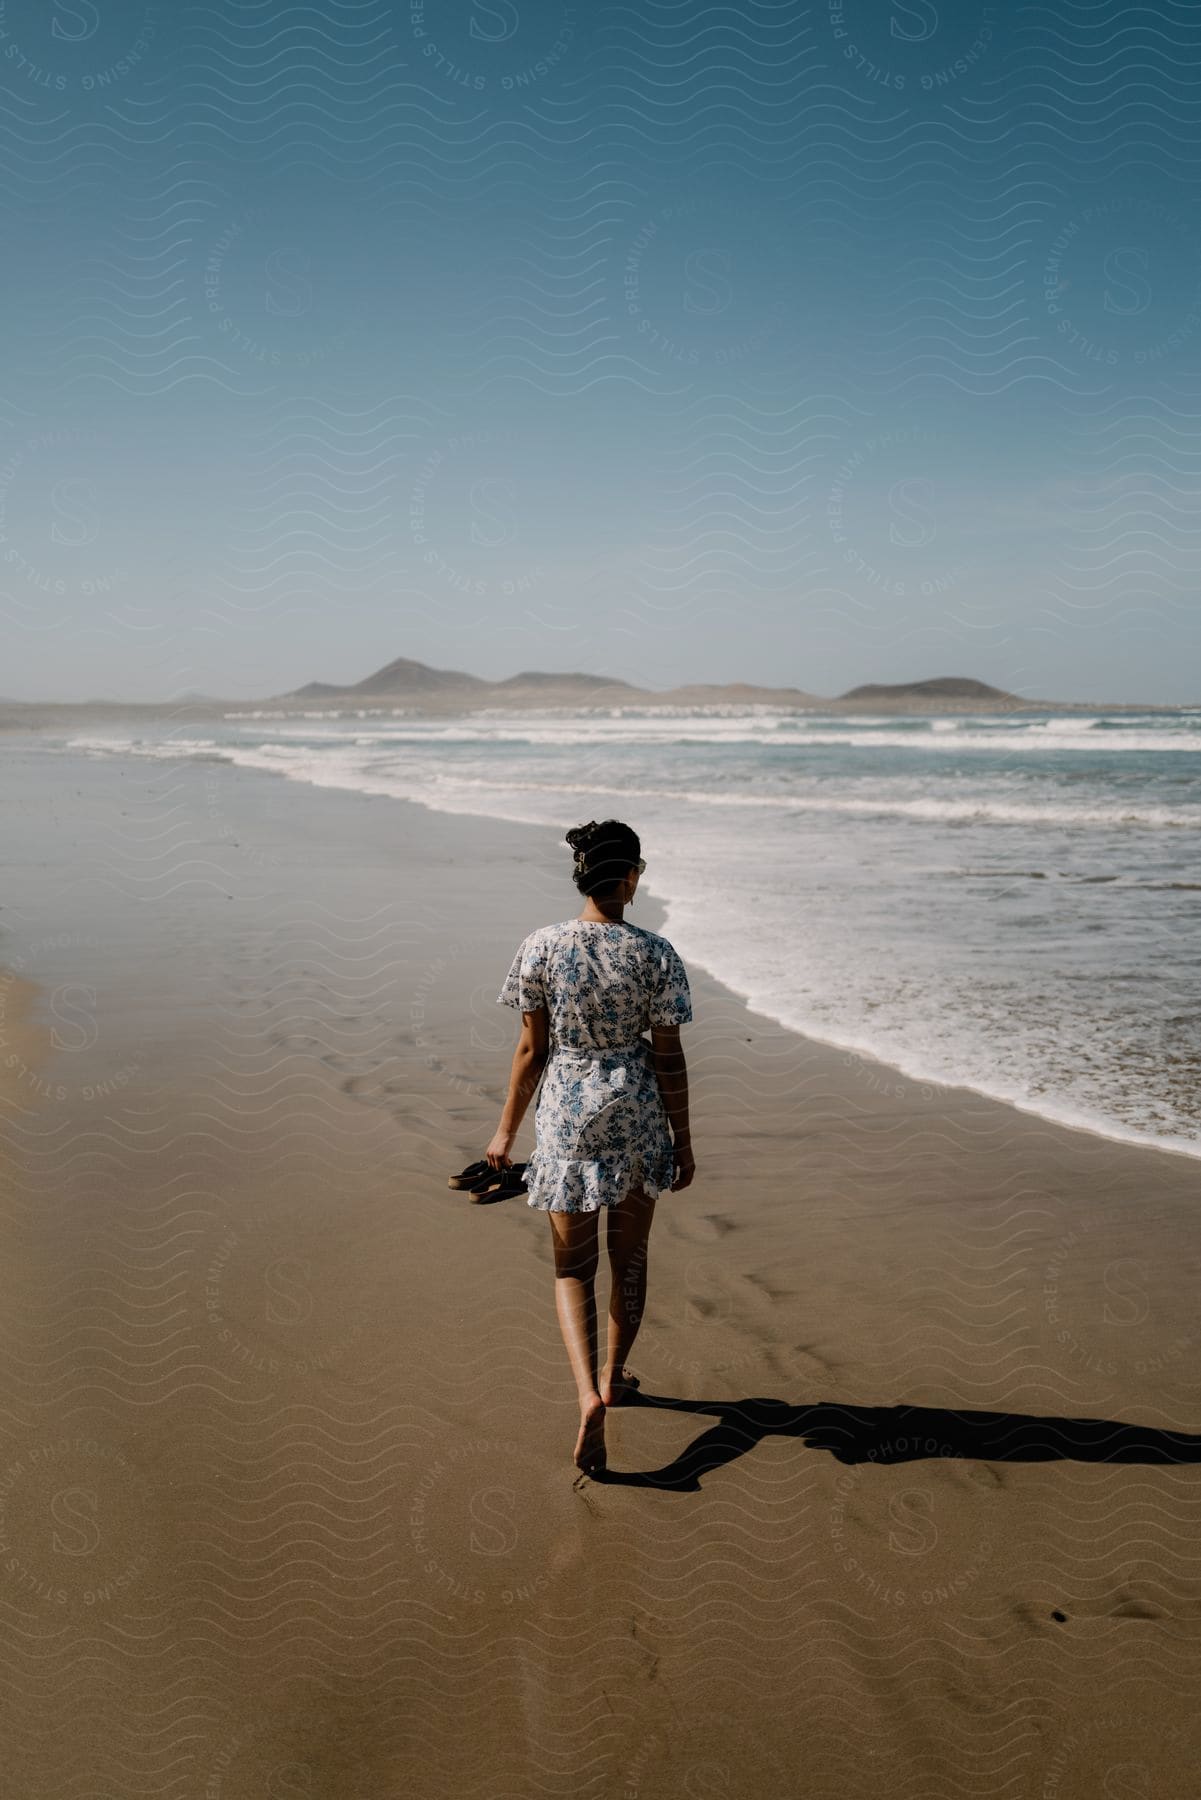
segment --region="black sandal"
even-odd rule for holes
[[[471,1185],[469,1191],[472,1202],[486,1204],[509,1198],[528,1191],[525,1175],[526,1164],[522,1163],[502,1169],[489,1169],[487,1175]]]
[[[448,1187],[457,1190],[467,1189],[490,1173],[490,1166],[484,1158],[470,1165],[458,1174],[448,1179]]]

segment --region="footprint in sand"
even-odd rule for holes
[[[320,1056],[319,1060],[326,1066],[338,1071],[348,1071],[358,1074],[371,1073],[378,1067],[377,1059],[369,1054],[348,1054],[332,1050]]]
[[[726,1316],[730,1310],[729,1304],[707,1299],[692,1293],[687,1300],[687,1310],[689,1314],[706,1320],[719,1316]]]
[[[968,1469],[968,1479],[982,1487],[991,1489],[1005,1487],[1005,1481],[1001,1474],[989,1464],[983,1463],[975,1463]]]
[[[381,1094],[379,1084],[372,1081],[368,1074],[359,1074],[348,1077],[339,1084],[340,1090],[352,1098],[363,1101],[378,1101]]]
[[[677,1212],[671,1215],[674,1234],[693,1242],[702,1243],[714,1243],[737,1228],[736,1222],[726,1215]]]
[[[783,1299],[790,1298],[795,1290],[773,1285],[766,1277],[755,1271],[749,1271],[741,1278],[753,1287],[762,1298],[772,1305]]]

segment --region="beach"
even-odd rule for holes
[[[520,1201],[472,1206],[446,1178],[481,1155],[500,1114],[518,1022],[495,998],[518,943],[535,927],[579,912],[561,830],[297,781],[220,759],[44,754],[35,735],[8,735],[0,793],[6,851],[0,927],[4,1252],[8,1268],[0,1537],[9,1780],[23,1791],[333,1796],[814,1796],[1192,1794],[1201,1732],[1193,1701],[1201,1652],[1198,1159],[1081,1130],[790,1031],[690,962],[694,1022],[685,1028],[697,1181],[657,1206],[647,1316],[632,1359],[645,1400],[609,1416],[609,1479],[576,1481],[574,1395],[555,1319],[548,1225]],[[663,930],[663,904],[640,889],[630,922]],[[533,1148],[532,1106],[513,1154]]]

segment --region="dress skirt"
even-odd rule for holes
[[[529,1207],[554,1212],[590,1212],[618,1204],[633,1187],[652,1195],[669,1190],[674,1176],[674,1156],[667,1118],[649,1040],[641,1038],[631,1045],[599,1052],[554,1046],[541,1081],[535,1114],[535,1148],[525,1170]]]

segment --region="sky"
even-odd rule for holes
[[[902,0],[635,0],[586,8],[556,0],[177,0],[0,0],[5,280],[0,306],[0,696],[22,700],[265,698],[315,679],[353,683],[399,655],[500,680],[522,669],[595,672],[650,688],[741,680],[834,695],[858,683],[965,674],[1032,697],[1201,703],[1201,191],[1201,15],[1194,6]]]

